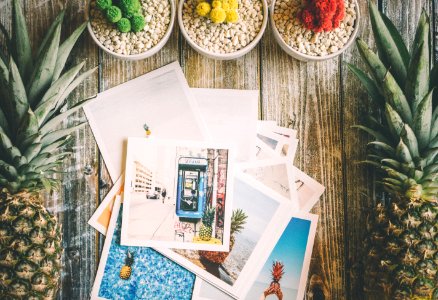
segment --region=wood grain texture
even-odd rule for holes
[[[342,141],[343,163],[344,168],[343,175],[343,191],[345,222],[345,249],[346,299],[364,299],[362,288],[363,284],[363,268],[361,259],[365,253],[363,249],[363,238],[366,233],[366,219],[369,209],[373,204],[372,182],[373,171],[365,165],[357,163],[366,158],[366,145],[369,141],[369,137],[351,126],[366,123],[365,117],[371,106],[368,96],[361,84],[349,70],[346,63],[358,66],[366,71],[366,67],[362,60],[355,44],[343,54],[341,79],[343,88],[341,93],[343,134]],[[359,23],[360,28],[358,35],[368,44],[372,46],[374,43],[370,29],[371,25],[368,16],[368,5],[366,1],[358,1],[361,16]]]
[[[362,277],[360,263],[367,211],[373,204],[372,171],[355,163],[364,157],[368,137],[350,128],[354,124],[363,122],[365,113],[370,109],[368,98],[360,84],[347,69],[346,62],[364,67],[354,45],[340,57],[330,61],[315,63],[302,63],[288,56],[276,44],[269,25],[260,44],[243,58],[233,61],[216,61],[203,57],[192,49],[183,39],[176,24],[169,42],[159,53],[148,59],[132,62],[118,60],[99,50],[86,32],[74,52],[73,62],[86,59],[86,69],[99,64],[99,72],[83,83],[69,99],[71,104],[139,76],[176,60],[180,62],[191,87],[217,88],[260,89],[260,119],[275,120],[281,125],[297,129],[300,142],[299,149],[295,164],[327,187],[326,193],[312,211],[320,216],[308,282],[307,299],[367,299],[362,291]],[[61,193],[46,197],[49,210],[55,212],[63,225],[64,241],[64,267],[59,299],[88,299],[104,239],[87,225],[87,221],[112,184],[90,130],[86,128],[78,132],[70,146],[75,154],[66,162]],[[61,1],[27,0],[24,8],[34,49],[42,39],[44,31],[62,8],[68,3],[63,37],[69,33],[85,19],[86,0]],[[379,4],[401,30],[404,37],[411,43],[422,6],[432,14],[434,36],[437,41],[438,25],[436,21],[438,14],[438,1],[418,0],[401,1],[395,0],[381,0]],[[359,35],[370,45],[374,44],[367,14],[367,1],[358,0],[361,13]],[[0,21],[10,29],[11,0],[0,0]],[[64,125],[84,119],[83,113],[78,113],[66,121]],[[5,42],[0,38],[2,49]]]

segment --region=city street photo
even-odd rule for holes
[[[129,138],[125,173],[124,204],[126,208],[123,215],[122,238],[121,244],[132,246],[167,247],[182,249],[225,251],[229,250],[231,209],[231,193],[228,193],[231,182],[228,177],[232,174],[230,160],[232,151],[229,146],[200,142],[194,142],[137,138]]]

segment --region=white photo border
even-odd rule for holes
[[[229,144],[220,142],[175,140],[161,139],[156,138],[152,139],[130,137],[128,140],[128,148],[126,160],[124,206],[122,222],[121,241],[121,245],[150,247],[159,248],[166,247],[164,248],[185,249],[196,250],[219,251],[229,251],[230,237],[231,219],[233,203],[234,164],[234,160],[235,150],[233,146]],[[132,162],[132,148],[129,147],[131,141],[136,142],[145,142],[149,145],[153,146],[153,142],[163,145],[163,144],[171,146],[184,147],[210,148],[219,149],[228,149],[226,189],[225,193],[226,197],[225,203],[223,241],[221,245],[195,243],[146,240],[133,239],[128,237],[129,227],[130,199],[129,193],[126,193],[126,184],[130,182]]]

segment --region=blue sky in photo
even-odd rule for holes
[[[292,218],[276,245],[259,275],[256,281],[260,282],[264,282],[269,285],[271,281],[271,273],[272,261],[277,260],[283,262],[285,266],[284,269],[285,273],[280,282],[281,286],[287,288],[298,289],[299,287],[300,278],[310,230],[311,221],[298,218]]]
[[[279,203],[242,180],[236,178],[234,182],[234,200],[233,209],[240,208],[243,210],[248,217],[244,226],[244,230],[238,234],[246,237],[252,241],[257,242],[262,234],[266,229],[268,223],[278,208],[279,207]]]

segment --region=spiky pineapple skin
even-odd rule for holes
[[[126,280],[130,278],[132,270],[131,266],[125,265],[123,266],[122,267],[120,271],[119,277],[124,280]]]
[[[28,193],[22,193],[14,195],[1,191],[0,197],[0,299],[51,299],[55,298],[59,283],[62,251],[61,244],[61,231],[56,217],[49,213],[41,203],[38,195],[32,195]]]
[[[378,290],[386,294],[392,295],[395,300],[413,299],[413,295],[425,299],[438,299],[438,205],[431,203],[410,203],[409,199],[397,198],[392,200],[390,205],[379,204],[368,219],[368,229],[369,235],[365,243],[365,248],[368,252],[366,257],[365,274],[366,290],[370,292]]]
[[[203,224],[202,223],[200,229],[199,234],[200,240],[207,241],[211,240],[212,234],[212,228],[211,226],[207,226]]]

